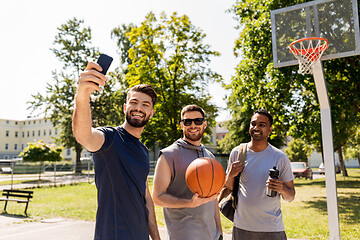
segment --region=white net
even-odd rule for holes
[[[328,43],[326,39],[320,38],[304,38],[306,39],[301,39],[294,42],[289,46],[290,51],[292,52],[294,56],[298,59],[299,63],[299,68],[298,73],[303,75],[308,74],[312,74],[312,67],[315,62],[320,60],[323,53],[328,47]]]

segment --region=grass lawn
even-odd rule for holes
[[[329,238],[328,231],[328,223],[326,197],[325,178],[313,180],[295,179],[296,197],[293,202],[282,202],[283,217],[288,238],[315,239],[320,240]],[[34,199],[29,205],[28,213],[31,219],[60,217],[94,221],[96,213],[96,189],[94,185],[83,183],[77,185],[58,187],[34,188]],[[341,239],[346,240],[360,239],[360,169],[348,169],[349,177],[344,178],[339,173],[337,176],[337,187],[339,211]],[[7,209],[10,214],[22,215],[24,210],[24,204],[10,202]],[[156,207],[157,222],[159,226],[164,226],[164,221],[161,207]],[[222,216],[222,224],[224,231],[230,233],[232,229],[232,223]],[[152,187],[152,178],[149,178],[149,186]],[[0,208],[2,210],[4,202],[0,202]]]

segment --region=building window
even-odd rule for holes
[[[51,136],[51,133],[52,135],[51,129],[49,129],[49,136]]]
[[[66,156],[71,156],[71,150],[72,149],[68,148],[66,150]]]
[[[28,130],[27,133],[27,137],[31,136],[28,134],[30,134]]]
[[[18,150],[18,144],[15,144],[14,146],[14,150]]]
[[[6,131],[6,137],[9,137],[9,131]]]
[[[44,134],[42,135],[46,136],[46,130],[44,130]]]
[[[47,123],[47,119],[45,119],[45,123]]]
[[[32,131],[32,135],[34,138],[35,135],[35,131]]]
[[[22,132],[22,138],[24,138],[24,132]]]
[[[8,150],[9,146],[9,144],[7,142],[5,145],[5,150]]]
[[[57,135],[58,134],[57,127],[55,130],[55,135]]]
[[[16,130],[15,132],[15,136],[17,139],[18,135],[18,132]]]
[[[16,120],[15,125],[18,125],[18,122]]]
[[[33,123],[36,124],[36,121],[34,119]]]
[[[28,121],[28,125],[32,124],[30,123],[32,122]]]
[[[10,121],[6,120],[6,124],[9,124],[9,122]]]
[[[24,150],[24,144],[21,144],[21,150]]]
[[[41,134],[41,131],[39,129],[38,131],[38,136],[42,135]]]

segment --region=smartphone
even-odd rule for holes
[[[103,70],[100,72],[105,75],[107,72],[113,60],[113,58],[105,54],[101,54],[97,61],[97,63],[101,66]]]

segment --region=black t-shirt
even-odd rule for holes
[[[95,170],[95,181],[98,191],[98,206],[96,219],[95,240],[136,240],[149,239],[148,224],[148,211],[146,207],[145,190],[146,192],[146,182],[150,167],[148,150],[142,142],[137,138],[128,133],[123,127],[104,127],[98,129],[105,134],[105,141],[101,149],[93,154]]]

